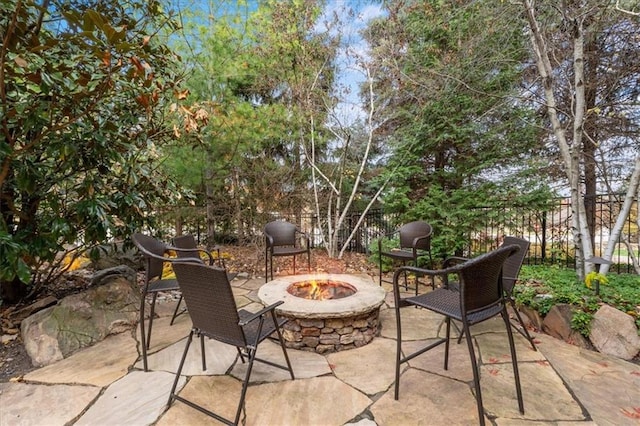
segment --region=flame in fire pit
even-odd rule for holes
[[[350,296],[357,292],[357,289],[353,286],[345,282],[329,280],[309,280],[307,281],[297,282],[292,284],[287,288],[287,292],[297,297],[313,300],[323,300],[338,299]]]

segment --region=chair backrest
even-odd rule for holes
[[[417,242],[416,247],[417,249],[426,250],[430,250],[430,245],[432,229],[431,225],[423,221],[414,221],[403,225],[399,228],[400,248],[413,248],[415,238],[420,237],[427,236],[427,238],[422,239]]]
[[[135,233],[132,237],[133,242],[138,248],[146,260],[147,280],[151,280],[155,278],[159,279],[162,277],[163,271],[164,261],[159,258],[164,257],[164,256],[168,246],[163,242],[156,239],[150,236],[139,233]]]
[[[462,311],[468,314],[479,310],[483,310],[499,304],[504,298],[502,280],[502,272],[503,266],[508,257],[520,250],[518,245],[503,245],[497,249],[479,256],[457,266],[451,269],[457,269],[460,276]]]
[[[194,236],[190,234],[184,234],[186,235],[175,236],[173,239],[173,245],[178,248],[187,249],[198,249],[196,240]],[[179,251],[175,251],[178,258],[194,257],[193,253]]]
[[[225,270],[197,263],[189,263],[178,261],[172,264],[177,279],[185,302],[194,327],[198,329],[207,336],[216,340],[236,346],[246,346],[247,342],[242,328],[239,324],[240,320],[232,290]]]
[[[264,228],[265,238],[266,236],[267,246],[296,246],[296,234],[297,228],[294,224],[284,221],[273,221],[266,224]],[[271,245],[268,237],[271,237],[272,241]]]
[[[512,245],[516,245],[520,247],[519,251],[515,253],[506,260],[503,267],[503,288],[509,295],[512,291],[529,248],[530,244],[527,240],[521,238],[510,236],[505,236],[502,246]]]

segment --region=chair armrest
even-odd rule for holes
[[[468,258],[455,256],[451,256],[444,260],[443,267],[447,268],[451,265],[455,265],[458,264],[463,263],[469,260]]]
[[[399,276],[405,272],[412,272],[412,273],[425,275],[433,277],[438,276],[443,276],[443,281],[444,287],[447,288],[448,286],[448,274],[457,274],[460,269],[459,264],[454,266],[438,270],[433,270],[421,268],[413,266],[402,266],[395,271],[393,278],[393,284],[395,289],[397,287],[398,281]]]
[[[178,261],[182,261],[190,263],[198,262],[199,263],[204,263],[201,258],[191,257],[185,257],[181,258],[177,257],[171,257],[161,256],[146,250],[142,252],[144,256],[157,259],[164,262],[168,262],[172,263]]]
[[[185,248],[179,248],[171,246],[170,245],[167,249],[167,250],[171,250],[176,252],[185,253],[191,253],[199,257],[200,253],[205,253],[208,259],[209,265],[213,265],[215,261],[215,260],[211,254],[206,250],[199,248],[191,248],[193,249]]]
[[[419,236],[413,239],[412,247],[416,247],[419,241],[430,238],[431,234],[427,234]]]
[[[267,234],[265,234],[266,248],[272,247],[273,245],[273,237]]]
[[[266,307],[261,310],[242,320],[239,323],[240,326],[243,326],[259,318],[264,315],[264,314],[274,310],[276,307],[284,303],[284,301],[278,301]]]
[[[379,251],[381,251],[382,241],[382,240],[387,239],[391,239],[394,235],[399,234],[399,230],[396,230],[394,231],[380,235],[379,236],[377,240],[378,241],[378,245]]]
[[[308,234],[308,233],[305,232],[298,229],[296,229],[296,233],[300,234],[303,236],[304,236],[306,243],[306,248],[308,249],[310,246],[310,238]]]

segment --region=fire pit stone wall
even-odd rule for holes
[[[276,309],[279,315],[290,319],[284,326],[283,336],[287,347],[320,353],[328,353],[360,347],[369,344],[378,333],[379,317],[379,309],[385,299],[385,291],[367,276],[332,274],[310,274],[278,278],[262,286],[257,294],[265,305],[281,300],[285,302]],[[309,280],[324,280],[344,282],[356,288],[357,292],[351,296],[332,300],[311,300],[297,297],[287,292],[287,288],[294,283],[303,282]]]

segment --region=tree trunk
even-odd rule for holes
[[[530,40],[535,53],[536,64],[543,83],[545,97],[547,104],[547,111],[566,171],[571,191],[572,231],[574,242],[576,262],[576,270],[578,277],[582,282],[587,272],[594,268],[592,264],[586,263],[585,259],[591,257],[593,252],[584,203],[584,197],[581,191],[581,171],[580,166],[585,106],[584,71],[584,32],[583,23],[581,19],[568,20],[572,24],[575,97],[573,114],[573,139],[571,145],[568,141],[565,130],[558,115],[556,96],[554,91],[555,87],[554,73],[547,46],[535,14],[535,5],[533,0],[523,0],[527,20],[530,27]]]
[[[582,154],[584,161],[585,210],[587,223],[591,237],[591,244],[595,247],[596,223],[596,216],[595,212],[597,188],[596,175],[596,141],[600,140],[595,114],[591,114],[586,117],[584,125],[584,131],[586,136],[583,141]],[[585,57],[586,58],[584,75],[585,81],[585,107],[587,111],[593,110],[596,106],[598,81],[598,62],[596,36],[592,34],[586,44]]]
[[[205,185],[206,207],[206,244],[208,248],[213,247],[215,240],[215,216],[214,193],[214,188],[212,184],[214,181],[214,171],[208,167],[205,171]]]
[[[634,170],[631,177],[622,208],[610,235],[604,257],[606,259],[611,260],[615,248],[625,222],[629,216],[631,208],[640,189],[640,155],[635,160]],[[600,272],[606,274],[609,269],[609,265],[602,265]],[[638,266],[634,263],[634,267],[638,270]]]

